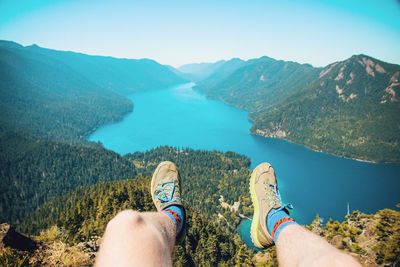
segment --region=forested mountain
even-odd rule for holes
[[[8,132],[0,135],[0,193],[0,222],[6,222],[18,225],[26,215],[51,197],[60,196],[81,186],[95,183],[99,181],[121,179],[132,177],[136,174],[136,169],[130,161],[111,151],[106,150],[100,145],[94,145],[70,144],[38,139],[12,132]]]
[[[0,40],[0,130],[11,130],[17,132],[23,131],[36,137],[59,140],[74,140],[81,139],[96,128],[107,123],[122,119],[123,115],[131,111],[133,107],[131,101],[118,94],[130,93],[138,90],[153,89],[177,84],[183,81],[166,67],[150,60],[137,60],[117,59],[109,57],[99,57],[69,52],[64,52],[46,49],[35,46],[24,47],[16,43]]]
[[[313,68],[311,65],[280,61],[265,57],[244,62],[240,61],[233,66],[227,64],[228,71],[220,72],[229,61],[223,65],[208,78],[200,82],[195,88],[209,96],[250,111],[250,117],[253,122],[252,132],[263,136],[283,138],[315,149],[342,156],[375,161],[400,162],[400,147],[399,122],[396,114],[400,114],[400,105],[397,91],[400,87],[400,66],[383,62],[364,55],[358,55],[341,62],[331,64],[324,68]]]
[[[132,110],[132,102],[102,87],[98,86],[79,73],[57,60],[38,53],[14,43],[1,41],[0,46],[0,123],[2,130],[11,130],[17,132],[25,132],[38,137],[49,138],[60,140],[80,138],[95,128],[108,122],[121,119],[123,115]]]
[[[85,77],[92,82],[101,87],[115,92],[122,95],[126,95],[141,91],[164,88],[185,82],[185,80],[178,76],[166,66],[162,65],[151,59],[131,59],[117,58],[105,56],[93,56],[80,53],[64,51],[60,51],[43,48],[33,45],[25,48],[27,50],[59,61]]]
[[[223,65],[225,62],[224,60],[222,60],[212,63],[199,63],[187,64],[183,65],[176,69],[180,72],[180,75],[186,79],[191,81],[196,82],[200,81],[206,78],[216,71],[219,67]]]
[[[287,98],[283,103],[251,113],[251,117],[254,122],[253,131],[268,136],[280,135],[289,140],[307,145],[312,148],[343,156],[357,158],[365,160],[400,162],[400,123],[399,119],[400,105],[398,94],[400,87],[400,66],[383,62],[364,55],[354,56],[347,60],[329,65],[321,71],[318,78],[301,91]]]
[[[0,199],[0,222],[9,222],[17,225],[24,224],[23,229],[31,232],[39,229],[43,229],[43,225],[35,226],[38,219],[26,219],[25,216],[52,197],[63,195],[81,186],[92,184],[102,181],[131,178],[138,176],[151,176],[158,163],[164,160],[171,160],[178,164],[183,180],[183,187],[188,205],[207,214],[216,214],[220,209],[218,204],[220,196],[224,196],[225,202],[232,205],[235,201],[241,201],[240,212],[249,214],[250,199],[248,194],[249,158],[230,152],[223,153],[188,149],[180,150],[169,147],[162,147],[145,152],[137,152],[123,156],[104,149],[99,145],[68,144],[57,142],[40,140],[11,133],[2,137],[0,159],[1,172]],[[54,212],[53,217],[55,221],[58,215]],[[231,188],[237,188],[234,192]]]
[[[218,69],[214,74],[207,79],[201,82],[194,88],[201,92],[241,108],[245,108],[252,111],[271,106],[280,101],[292,93],[306,85],[318,76],[318,70],[307,64],[300,64],[292,62],[279,61],[268,57],[260,57],[262,58],[245,61],[245,62],[235,59],[229,61]]]
[[[85,136],[96,128],[110,122],[121,119],[123,115],[132,110],[132,103],[124,97],[114,92],[118,89],[141,90],[149,90],[161,85],[166,86],[183,81],[164,67],[151,60],[129,60],[90,56],[69,52],[63,52],[40,48],[36,46],[25,47],[12,42],[0,41],[0,176],[1,180],[0,193],[0,221],[18,223],[26,214],[49,198],[64,194],[80,186],[94,183],[98,181],[128,178],[136,174],[135,168],[129,160],[113,152],[106,150],[100,145],[83,141]]]
[[[246,65],[246,61],[244,61],[238,58],[234,58],[232,59],[227,61],[223,63],[223,64],[213,71],[213,73],[204,79],[199,81],[197,85],[195,88],[208,95],[211,95],[214,91],[215,90],[220,90],[221,88],[217,89],[217,86],[220,82],[229,77],[234,71],[242,66]]]

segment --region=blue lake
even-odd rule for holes
[[[247,112],[229,106],[219,101],[211,100],[192,90],[192,84],[186,84],[177,87],[135,94],[130,97],[134,104],[134,111],[128,115],[120,122],[102,127],[87,138],[92,141],[100,141],[107,148],[122,154],[135,151],[144,151],[162,145],[200,149],[227,151],[232,151],[246,155],[250,158],[254,168],[259,162],[267,161],[274,165],[278,178],[283,201],[292,203],[295,208],[293,214],[297,221],[301,223],[310,223],[317,213],[326,220],[330,218],[342,221],[347,211],[347,202],[352,210],[360,210],[367,213],[371,213],[383,208],[395,208],[396,203],[400,203],[400,164],[374,164],[341,158],[326,154],[312,151],[300,145],[293,144],[282,140],[259,137],[250,134],[249,130],[251,126]]]

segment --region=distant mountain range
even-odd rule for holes
[[[246,61],[235,59],[228,61],[220,67],[211,75],[198,83],[196,88],[208,96],[219,98],[226,102],[242,108],[253,110],[258,110],[275,104],[298,89],[297,88],[305,85],[317,77],[319,71],[308,64],[300,64],[292,62],[278,61],[265,56],[258,59],[254,59]]]
[[[199,63],[187,64],[183,65],[176,69],[179,71],[181,77],[191,81],[196,82],[200,81],[208,77],[209,76],[216,70],[226,62],[223,60],[221,60],[214,63]]]
[[[23,131],[35,136],[59,140],[70,139],[81,139],[97,127],[121,119],[123,115],[131,111],[133,107],[132,102],[123,96],[139,91],[163,88],[185,82],[185,80],[178,76],[167,67],[148,59],[137,60],[85,55],[79,53],[59,51],[42,48],[35,45],[25,47],[13,42],[5,41],[0,41],[0,133],[9,130],[17,132]]]
[[[400,66],[383,62],[365,55],[356,55],[344,61],[332,63],[324,68],[315,68],[308,64],[302,64],[263,57],[246,61],[233,59],[224,63],[205,79],[199,81],[195,89],[211,97],[219,99],[229,104],[248,110],[253,123],[252,132],[262,136],[282,138],[319,150],[341,156],[370,161],[389,162],[400,162],[400,105],[398,93],[400,88]]]
[[[356,55],[344,61],[333,63],[323,68],[316,68],[310,65],[264,57],[245,61],[237,58],[226,61],[183,65],[177,69],[163,65],[149,59],[122,59],[46,49],[34,45],[25,47],[13,42],[0,41],[0,133],[8,131],[23,131],[35,137],[56,140],[80,140],[100,126],[120,119],[133,109],[133,104],[125,96],[135,92],[163,88],[190,81],[197,82],[195,89],[208,96],[249,111],[253,123],[252,132],[262,136],[282,138],[318,150],[341,156],[376,162],[400,162],[400,105],[398,93],[400,86],[400,66],[384,62],[365,55]]]

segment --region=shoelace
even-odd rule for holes
[[[279,189],[278,191],[277,185],[266,183],[268,182],[264,182],[264,185],[266,189],[266,192],[271,192],[272,190],[273,203],[272,207],[273,206],[278,203],[282,203],[280,194],[279,193]]]
[[[273,193],[274,197],[275,204],[280,203],[282,203],[281,197],[278,189],[276,183],[275,185],[271,184],[269,184],[269,186]]]
[[[272,206],[279,203],[280,205],[281,203],[281,207],[276,210],[277,211],[284,209],[288,210],[289,209],[293,209],[293,205],[289,203],[288,204],[284,204],[281,198],[281,196],[279,192],[279,190],[276,184],[275,185],[271,184],[264,183],[266,184],[264,185],[270,188],[267,188],[267,193],[269,189],[272,191],[273,195],[273,200],[274,202]]]
[[[175,186],[175,181],[170,181],[160,184],[158,184],[154,193],[157,198],[158,199],[163,203],[172,201],[174,196],[176,185]]]

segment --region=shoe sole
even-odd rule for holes
[[[250,192],[251,198],[253,205],[254,210],[253,217],[250,230],[250,236],[253,244],[258,248],[264,248],[264,247],[261,243],[258,238],[258,230],[261,226],[260,225],[260,209],[256,192],[256,187],[255,189],[257,175],[258,173],[253,170],[253,173],[251,174],[250,183]],[[272,166],[271,165],[267,163],[263,163],[263,164],[267,164],[268,166]]]

